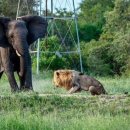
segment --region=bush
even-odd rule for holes
[[[64,49],[63,45],[61,45],[59,40],[57,36],[50,36],[52,37],[48,37],[47,42],[46,39],[41,41],[40,46],[41,53],[40,54],[40,60],[39,62],[40,70],[43,70],[41,71],[48,69],[53,70],[66,68],[70,68],[71,62],[70,63],[70,59],[68,56],[64,56],[58,52],[60,51],[64,51]],[[36,64],[37,62],[36,57],[33,57],[33,69],[36,69]]]
[[[130,64],[129,60],[130,60],[129,52],[130,48],[130,39],[128,34],[124,35],[118,34],[114,41],[112,43],[106,42],[96,41],[92,41],[89,43],[83,43],[82,54],[83,54],[84,68],[86,65],[87,69],[86,69],[88,73],[92,73],[98,75],[120,75],[124,73],[125,72],[129,72]]]
[[[95,71],[99,70],[97,69],[96,70],[94,66],[96,65],[96,67],[97,67],[96,63],[97,64],[99,64],[98,67],[102,65],[101,60],[99,62],[99,58],[97,58],[95,54],[92,52],[96,52],[94,51],[98,49],[96,48],[98,48],[104,43],[97,42],[99,41],[92,40],[92,41],[88,43],[82,42],[81,45],[81,50],[82,54],[83,64],[84,71],[85,71],[89,74],[94,74],[94,75],[98,73]]]
[[[85,48],[81,51],[83,51],[83,61],[85,58],[84,67],[87,66],[87,67],[86,71],[90,74],[97,75],[110,75],[112,74],[111,69],[111,67],[109,63],[111,62],[111,60],[109,56],[107,54],[109,53],[107,53],[110,47],[110,44],[106,43],[103,43],[105,44],[99,42],[93,41],[88,44],[86,44]]]
[[[121,74],[125,72],[127,70],[128,70],[130,55],[129,57],[130,51],[129,53],[130,47],[130,42],[129,33],[124,35],[122,33],[118,33],[115,38],[115,40],[114,40],[112,45],[108,53],[108,55],[112,57],[113,59],[113,71],[117,74]]]
[[[85,41],[88,42],[93,39],[98,40],[102,31],[101,30],[98,26],[90,24],[79,24],[79,36],[81,41]]]
[[[39,63],[40,69],[41,71],[45,70],[49,70],[66,69],[71,69],[80,70],[80,67],[79,54],[73,53],[75,54],[65,54],[59,53],[65,51],[66,53],[66,47],[68,50],[72,51],[76,51],[74,50],[78,48],[70,47],[72,48],[67,48],[69,46],[62,45],[59,40],[57,36],[50,36],[52,37],[48,37],[47,42],[46,39],[41,41],[40,45],[40,49],[42,52],[40,54],[40,59]],[[36,56],[33,56],[32,58],[33,63],[32,67],[33,65],[33,70],[36,70],[36,66],[37,62]],[[46,52],[48,53],[45,53]]]

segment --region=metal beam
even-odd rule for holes
[[[17,8],[16,19],[16,21],[19,15],[20,3],[22,1],[19,0],[18,3]]]
[[[39,65],[40,53],[40,39],[38,39],[37,48],[37,68],[36,73],[39,74]],[[39,16],[41,16],[41,12],[42,0],[40,0],[40,5]]]
[[[82,59],[80,46],[79,35],[78,29],[77,16],[75,5],[75,4],[74,0],[72,0],[73,4],[74,12],[75,19],[76,31],[77,36],[78,48],[80,60],[80,66],[81,72],[83,72]]]

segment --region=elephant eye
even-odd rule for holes
[[[13,35],[10,35],[11,40],[13,37]]]

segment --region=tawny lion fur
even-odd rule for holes
[[[56,87],[63,87],[67,90],[69,90],[73,87],[72,84],[72,71],[70,70],[58,70],[54,72],[53,82]]]
[[[68,89],[70,94],[71,93],[77,92],[83,90],[91,92],[92,95],[95,95],[106,94],[106,92],[102,84],[97,80],[93,78],[83,74],[80,72],[73,70],[58,70],[54,72],[54,74],[53,81],[55,86],[58,87],[62,87],[66,89],[67,91]]]

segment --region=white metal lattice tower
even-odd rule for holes
[[[82,61],[80,46],[79,35],[78,31],[77,14],[75,6],[75,0],[39,0],[39,8],[38,6],[35,10],[40,13],[37,14],[39,15],[46,18],[47,19],[49,24],[50,24],[50,28],[48,30],[48,34],[49,36],[54,35],[54,31],[57,32],[59,39],[60,37],[61,45],[64,44],[66,39],[67,39],[68,35],[72,38],[72,43],[75,47],[75,49],[74,51],[70,50],[62,51],[58,50],[58,48],[54,49],[54,51],[49,52],[45,50],[43,51],[44,52],[40,51],[40,40],[38,40],[37,47],[38,48],[34,51],[32,52],[37,53],[37,74],[39,74],[39,64],[40,54],[43,53],[49,53],[60,56],[63,55],[79,54],[78,55],[79,57],[80,71],[83,72]],[[60,32],[56,23],[56,21],[60,22],[61,21],[69,21],[69,24],[67,24],[68,29],[64,36],[60,34],[63,32]],[[71,15],[69,16],[62,15],[62,16],[55,15],[55,14],[57,10],[59,10],[71,12]],[[74,37],[71,31],[72,27],[72,22],[74,23],[76,34],[76,39],[74,39]],[[17,17],[19,16],[20,8],[20,3],[21,1],[19,0],[17,12]],[[24,6],[26,5],[28,10],[28,0],[24,0]],[[49,67],[48,65],[47,70]],[[49,10],[49,14],[48,12]],[[55,27],[55,31],[54,29]],[[51,62],[53,62],[52,60]],[[29,14],[29,11],[28,12]]]

